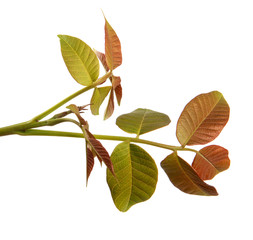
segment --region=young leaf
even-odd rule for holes
[[[115,174],[114,171],[113,165],[110,157],[107,151],[103,146],[100,141],[97,140],[88,130],[89,129],[85,129],[85,131],[87,135],[86,139],[88,143],[92,150],[95,154],[99,160],[100,162],[104,162],[105,164],[112,174],[113,175]]]
[[[101,163],[104,162],[107,167],[112,173],[114,176],[114,171],[112,163],[109,155],[107,151],[99,141],[89,132],[88,128],[88,124],[81,116],[79,110],[77,106],[73,104],[72,104],[67,107],[67,108],[71,110],[74,114],[75,113],[78,118],[80,122],[82,131],[83,131],[84,137],[86,140],[86,146],[87,166],[87,176],[88,178],[93,167],[94,161],[93,159],[95,154]]]
[[[115,206],[121,211],[125,212],[132,206],[137,203],[145,201],[151,197],[155,190],[157,182],[158,174],[157,166],[151,156],[147,152],[137,145],[131,144],[128,142],[123,142],[116,146],[111,156],[111,158],[114,168],[116,178],[112,175],[110,171],[107,171],[107,180]]]
[[[127,114],[124,114],[118,117],[116,121],[117,126],[123,130],[124,131],[130,133],[134,133],[138,136],[145,133],[158,129],[167,125],[170,123],[170,118],[165,114],[154,111],[147,109],[143,109],[139,108],[132,112]]]
[[[82,117],[80,113],[80,111],[78,107],[76,105],[72,104],[66,107],[71,110],[77,117],[79,121],[82,126],[86,126],[88,125],[87,123]]]
[[[94,164],[94,156],[90,145],[86,142],[86,184],[88,181],[88,179],[92,171]]]
[[[122,64],[122,60],[121,45],[120,41],[117,35],[114,30],[105,18],[105,53],[107,65],[111,71],[112,70],[113,70]]]
[[[214,187],[209,185],[204,182],[200,178],[194,170],[188,163],[178,156],[176,152],[174,152],[168,156],[161,162],[161,166],[168,176],[173,185],[182,191],[189,194],[201,195],[212,196],[219,195]]]
[[[108,87],[95,88],[91,99],[91,104],[90,108],[93,115],[99,115],[99,109],[101,105],[111,89],[111,87],[110,86],[106,86]]]
[[[196,154],[196,155],[192,164],[192,166],[198,174],[201,179],[204,180],[208,180],[212,179],[215,175],[229,168],[230,164],[230,160],[228,156],[228,150],[220,146],[215,145],[211,145],[206,147],[205,147],[198,152],[201,154]]]
[[[122,97],[122,91],[121,82],[121,78],[117,76],[112,76],[112,86],[114,90],[116,97],[118,105],[120,105],[120,104]]]
[[[216,138],[220,133],[226,124],[229,118],[229,113],[230,111],[229,106],[221,93],[217,91],[215,91],[205,94],[201,94],[196,97],[187,104],[180,116],[177,125],[176,135],[178,140],[182,146],[190,145],[203,144],[208,143]]]
[[[110,70],[107,64],[105,54],[101,52],[95,50],[95,52],[97,56],[101,62],[107,73],[109,70]]]
[[[122,95],[121,78],[119,76],[115,76],[113,74],[110,78],[116,97],[118,104],[119,106],[121,101]],[[107,72],[109,71],[109,68],[106,62],[105,54],[101,53],[102,52],[95,51],[96,54],[99,59]]]
[[[114,92],[112,87],[111,90],[109,98],[107,107],[105,111],[104,120],[108,119],[113,113],[114,111]]]
[[[98,59],[96,55],[88,45],[81,40],[77,38],[66,35],[57,35],[60,39],[62,56],[69,71],[72,76],[76,81],[82,85],[86,86],[90,85],[95,81],[96,81],[99,75],[99,63]]]

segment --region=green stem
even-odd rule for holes
[[[77,124],[79,127],[79,123],[76,121],[72,119],[68,118],[59,118],[57,119],[51,119],[39,122],[34,122],[30,121],[17,124],[8,126],[6,127],[0,128],[0,136],[4,136],[9,135],[16,134],[16,132],[25,131],[32,128],[36,128],[46,126],[53,126],[63,122],[71,122]]]
[[[78,124],[77,122],[71,119],[63,118],[55,119],[51,119],[44,121],[39,121],[63,105],[74,98],[87,91],[103,83],[108,78],[112,75],[112,71],[108,71],[104,76],[100,78],[95,82],[91,85],[83,88],[76,92],[72,94],[58,103],[47,110],[38,115],[29,121],[24,122],[4,127],[0,128],[0,136],[10,135],[20,131],[24,131],[28,129],[35,128],[43,126],[52,126],[62,122],[72,122],[76,124]]]
[[[197,153],[198,153],[198,151],[190,148],[184,148],[180,146],[174,146],[155,142],[147,140],[136,138],[131,138],[129,137],[117,136],[101,135],[93,134],[96,139],[104,140],[119,141],[129,141],[135,143],[145,144],[161,148],[168,149],[172,151],[191,151]],[[25,131],[17,132],[15,133],[24,136],[50,136],[67,137],[84,138],[84,136],[82,133],[68,132],[59,131],[43,130],[36,130],[30,129]]]
[[[101,84],[108,78],[111,76],[112,72],[110,71],[104,75],[104,76],[100,78],[95,82],[91,85],[83,88],[76,92],[72,94],[58,103],[47,110],[38,115],[33,118],[30,122],[37,122],[47,116],[51,113],[56,110],[63,105],[74,98],[91,89],[92,89]]]

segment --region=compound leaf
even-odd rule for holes
[[[177,125],[176,135],[178,140],[182,146],[190,145],[203,144],[208,143],[216,138],[220,133],[226,124],[229,118],[229,113],[230,111],[229,106],[221,93],[217,91],[214,91],[209,93],[199,95],[189,102],[185,107],[179,118]]]
[[[123,130],[124,131],[130,133],[134,133],[138,136],[145,133],[158,129],[167,125],[170,123],[170,118],[165,114],[151,110],[147,109],[143,109],[139,108],[132,112],[127,114],[124,114],[118,117],[116,121],[117,126]]]
[[[77,38],[71,36],[65,35],[57,35],[60,39],[61,46],[61,50],[64,61],[70,73],[75,80],[80,84],[86,86],[91,85],[95,81],[96,81],[99,75],[99,62],[97,56],[89,46],[81,40]]]
[[[214,187],[207,184],[200,178],[194,170],[188,163],[178,156],[176,152],[174,152],[168,156],[161,162],[161,166],[166,173],[173,185],[182,191],[189,194],[201,195],[210,196],[214,196],[219,195]]]
[[[152,158],[145,150],[138,146],[127,142],[123,142],[116,146],[111,156],[111,158],[114,168],[116,179],[107,169],[107,180],[115,206],[121,211],[126,212],[132,205],[145,201],[151,197],[155,190],[157,182],[158,174],[157,166]]]
[[[230,160],[228,156],[228,150],[220,146],[215,145],[211,145],[200,149],[199,154],[197,153],[192,164],[192,166],[198,174],[202,180],[209,180],[213,178],[214,176],[223,171],[228,169],[230,165]]]

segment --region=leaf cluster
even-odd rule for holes
[[[170,153],[159,163],[161,167],[167,175],[172,184],[181,191],[190,194],[210,196],[218,195],[216,189],[204,181],[212,179],[219,173],[229,168],[230,162],[227,149],[217,145],[207,145],[219,135],[229,119],[230,108],[222,94],[217,91],[201,94],[192,99],[184,108],[178,120],[176,128],[176,136],[180,145],[173,146],[139,138],[144,134],[168,126],[171,121],[167,115],[153,110],[140,108],[118,117],[115,124],[125,132],[136,135],[127,137],[97,135],[90,132],[88,121],[83,118],[82,113],[89,105],[92,114],[97,116],[103,102],[108,99],[107,105],[104,114],[104,119],[108,119],[114,113],[114,100],[115,96],[119,106],[121,102],[122,94],[121,78],[114,75],[113,71],[122,64],[122,55],[120,39],[105,17],[105,46],[104,53],[93,49],[80,39],[66,35],[59,35],[62,56],[69,72],[76,82],[85,87],[29,121],[22,123],[0,128],[0,136],[13,134],[26,135],[81,137],[85,139],[86,147],[86,169],[87,183],[93,169],[95,158],[107,167],[106,178],[115,206],[121,211],[125,212],[138,203],[148,200],[155,193],[158,177],[158,168],[155,160],[138,144],[145,144],[167,149]],[[79,107],[73,104],[69,105],[67,111],[56,114],[48,120],[39,121],[73,98],[93,88],[93,93],[89,104]],[[77,133],[62,132],[33,129],[45,126],[53,126],[63,122],[70,122],[75,124],[81,129],[81,135]],[[116,140],[120,142],[110,155],[99,139]],[[180,156],[179,151],[194,151],[195,155],[191,165]],[[100,72],[100,62],[105,70],[105,75],[99,78]],[[205,145],[201,150],[195,150],[188,146]],[[76,115],[78,121],[65,117],[72,113]],[[106,83],[109,78],[109,85],[101,86]]]
[[[120,105],[122,96],[121,77],[112,75],[112,71],[121,65],[122,63],[121,43],[117,35],[105,17],[105,53],[100,52],[95,50],[93,51],[90,46],[78,38],[66,35],[59,35],[62,55],[65,63],[72,77],[80,84],[84,86],[89,86],[98,81],[100,70],[99,60],[100,60],[106,72],[111,73],[110,76],[111,86],[100,87],[96,86],[94,89],[90,104],[91,104],[91,110],[92,114],[97,115],[99,114],[99,109],[109,93],[108,103],[104,115],[104,119],[108,119],[114,112],[114,95],[115,93],[118,105]],[[107,79],[103,79],[98,85],[103,84]]]
[[[199,95],[190,101],[183,110],[178,120],[176,130],[176,136],[180,144],[178,147],[166,145],[165,148],[174,151],[162,160],[160,164],[174,186],[186,193],[190,194],[212,196],[218,195],[216,189],[205,182],[229,167],[230,162],[227,150],[221,146],[213,145],[206,146],[199,151],[188,148],[188,146],[208,144],[218,136],[228,121],[229,115],[229,107],[221,92],[213,91],[208,93]],[[126,211],[135,204],[149,199],[154,194],[158,178],[158,169],[155,161],[143,148],[130,142],[137,142],[140,136],[146,133],[169,125],[170,119],[167,115],[152,110],[139,108],[132,112],[117,117],[116,125],[125,132],[136,135],[135,140],[130,138],[117,145],[110,156],[101,143],[89,132],[87,123],[81,116],[77,107],[73,105],[68,107],[77,115],[86,141],[87,171],[87,181],[91,173],[94,165],[94,158],[97,157],[100,163],[104,162],[107,167],[107,181],[115,206],[121,211]],[[112,115],[114,108],[114,94],[120,106],[122,95],[121,77],[113,75],[113,70],[122,65],[122,57],[120,40],[114,30],[105,18],[105,53],[93,50],[84,42],[76,38],[64,35],[59,35],[63,58],[70,73],[78,83],[87,86],[97,81],[99,74],[99,59],[107,73],[111,73],[109,77],[111,85],[102,87],[95,86],[90,104],[92,114],[98,115],[100,107],[109,94],[108,102],[103,119],[108,119]],[[178,151],[193,151],[196,155],[191,165],[179,156]],[[157,142],[156,147],[165,147]],[[144,143],[153,145],[144,140]]]

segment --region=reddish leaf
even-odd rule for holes
[[[109,70],[109,68],[107,64],[105,54],[101,52],[95,50],[95,52],[97,56],[101,62],[107,73]]]
[[[86,172],[87,180],[86,180],[88,183],[88,179],[90,175],[94,165],[94,156],[92,150],[91,151],[91,147],[87,142],[86,144],[86,162],[87,160],[86,167]]]
[[[95,154],[96,155],[100,162],[104,162],[107,167],[112,173],[114,176],[114,171],[112,163],[109,155],[107,151],[99,141],[86,129],[85,130],[85,131],[87,135],[87,140]]]
[[[112,76],[112,86],[114,90],[121,84],[121,78],[117,76]]]
[[[105,111],[104,120],[108,119],[113,113],[114,111],[114,93],[112,88],[110,94],[107,107]]]
[[[115,88],[115,93],[118,105],[120,105],[122,97],[122,89],[121,84],[119,85]]]
[[[120,104],[122,97],[122,91],[121,82],[121,78],[118,76],[112,76],[112,86],[114,90],[116,97],[118,105],[120,105]]]
[[[196,155],[192,164],[192,166],[198,174],[202,180],[208,180],[212,179],[215,175],[229,168],[230,164],[230,160],[228,156],[228,150],[220,146],[215,145],[211,145],[204,148],[199,151],[200,154],[196,154]]]
[[[122,60],[121,45],[120,41],[117,35],[114,30],[105,18],[105,51],[106,61],[108,66],[110,70],[113,70],[122,64]]]
[[[194,170],[188,163],[178,156],[176,152],[174,152],[168,156],[161,162],[161,166],[168,176],[173,185],[182,191],[189,194],[201,195],[212,196],[219,195],[214,187],[207,184],[200,178]]]
[[[71,110],[77,117],[81,125],[86,126],[87,126],[87,122],[83,119],[80,113],[80,107],[79,109],[76,105],[72,104],[67,107],[67,108]]]
[[[217,91],[215,91],[205,94],[201,94],[196,97],[187,104],[180,116],[177,125],[177,129],[176,133],[178,140],[182,146],[188,145],[203,144],[208,143],[216,138],[220,133],[226,124],[229,118],[229,106],[221,93]]]

